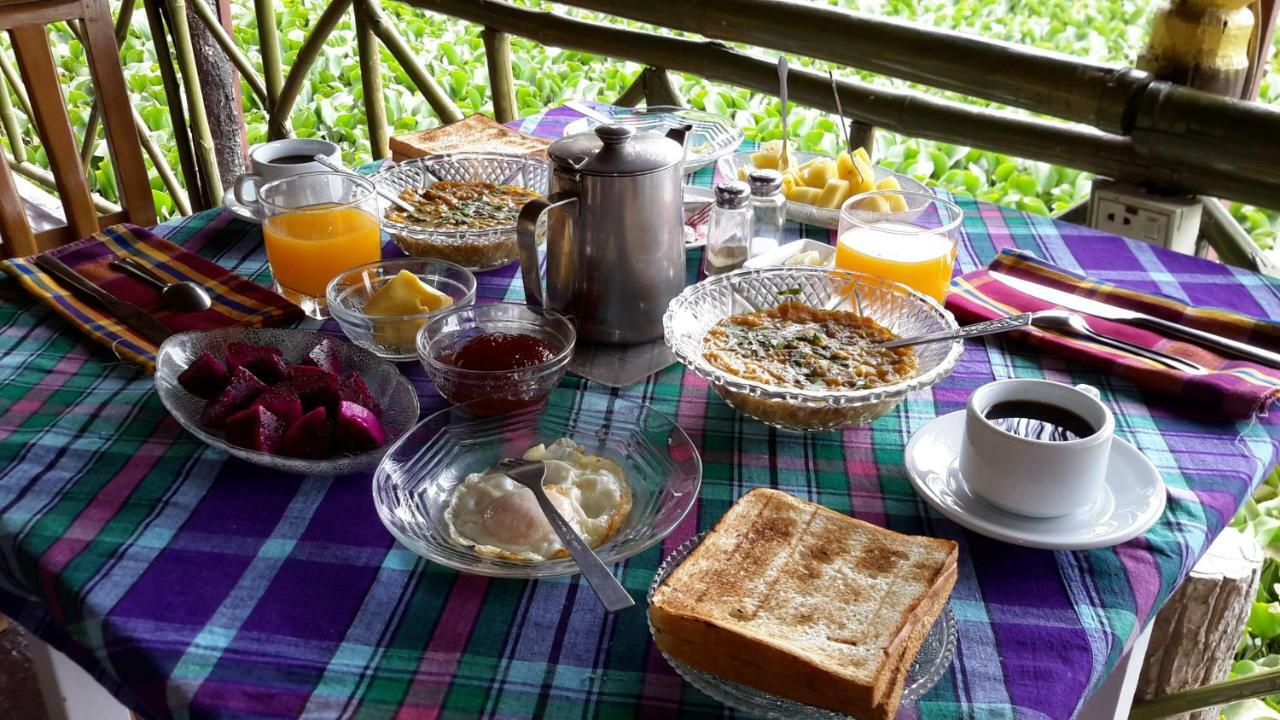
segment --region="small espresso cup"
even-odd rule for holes
[[[1088,507],[1100,497],[1108,466],[1115,422],[1112,412],[1099,400],[1097,389],[1086,385],[1073,386],[1045,380],[1013,379],[993,382],[978,388],[970,397],[965,410],[964,431],[959,457],[959,471],[968,489],[1001,509],[1017,514],[1040,518],[1060,517]],[[1022,407],[1064,411],[1085,422],[1093,432],[1069,439],[1047,439],[1046,425],[1032,424],[1043,432],[1011,432],[987,416],[1000,403],[1018,403]]]
[[[251,207],[258,207],[257,192],[259,188],[271,182],[299,174],[315,172],[326,172],[330,170],[313,159],[320,154],[336,164],[341,162],[340,148],[335,143],[318,139],[282,139],[257,145],[250,151],[249,159],[252,172],[244,174],[237,178],[234,187],[235,198],[240,204]]]

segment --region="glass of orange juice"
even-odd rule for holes
[[[958,233],[963,217],[961,209],[953,203],[930,194],[897,190],[879,190],[853,196],[842,205],[837,242],[836,267],[874,275],[905,285],[944,303],[956,255]]]
[[[291,176],[266,184],[257,193],[262,210],[265,249],[277,292],[300,306],[307,315],[316,318],[328,318],[324,290],[332,278],[354,267],[379,260],[381,256],[381,246],[378,197],[373,183],[361,176],[334,172],[314,172]]]

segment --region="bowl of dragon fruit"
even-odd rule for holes
[[[374,469],[389,446],[406,433],[418,419],[419,407],[416,391],[393,364],[354,344],[318,333],[290,329],[227,328],[209,331],[177,333],[162,343],[157,354],[155,382],[162,403],[184,428],[213,447],[252,463],[282,471],[315,476],[334,476]]]

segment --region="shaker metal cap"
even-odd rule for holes
[[[735,209],[743,207],[748,203],[750,195],[750,189],[747,183],[736,180],[729,180],[718,183],[715,187],[715,199],[717,208]]]
[[[762,169],[753,169],[748,176],[752,196],[772,196],[782,188],[782,175],[776,170],[764,168]]]
[[[620,125],[600,125],[591,132],[579,133],[554,142],[548,149],[548,157],[558,166],[588,175],[605,176],[625,176],[642,175],[664,170],[684,160],[684,149],[680,144],[661,135],[647,132],[638,132],[633,128]]]

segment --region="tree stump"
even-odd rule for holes
[[[1187,580],[1173,595],[1157,616],[1136,691],[1136,700],[1148,700],[1182,690],[1200,687],[1226,678],[1256,593],[1263,560],[1262,550],[1253,536],[1228,528],[1211,544],[1205,555],[1193,568]],[[1220,711],[1215,707],[1176,716],[1179,720],[1217,720]]]

